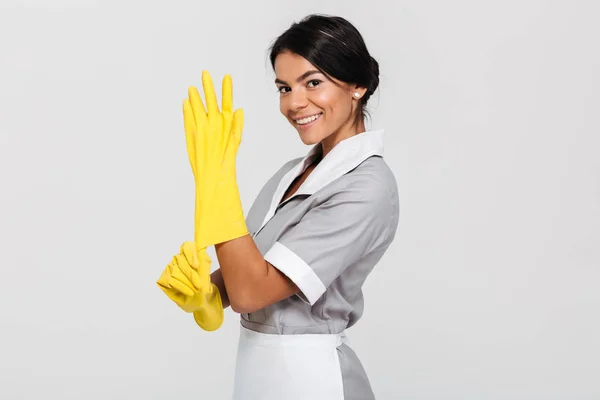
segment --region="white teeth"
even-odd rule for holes
[[[316,115],[297,120],[295,122],[300,125],[307,124],[319,118],[322,114],[317,114],[319,115]]]

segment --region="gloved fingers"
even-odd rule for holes
[[[184,307],[183,306],[186,302],[188,297],[177,291],[173,289],[167,288],[159,284],[159,288],[173,301],[180,307]]]
[[[192,109],[191,104],[189,99],[185,99],[183,103],[184,125],[185,132],[186,136],[186,145],[190,162],[194,176],[196,178],[196,160],[195,141],[196,127]]]
[[[185,284],[192,289],[196,291],[202,289],[205,285],[203,282],[196,269],[195,269],[185,260],[183,255],[179,255],[179,259],[178,268],[181,272],[188,280],[179,279],[179,274],[177,277],[181,282]]]
[[[224,153],[220,155],[222,156],[227,151],[227,147],[231,142],[232,131],[231,129],[233,120],[233,116],[231,112],[227,113],[223,112],[221,115],[222,119],[222,126],[223,126],[221,138],[220,143]]]
[[[224,146],[229,146],[231,143],[231,137],[234,132],[231,130],[233,121],[233,90],[232,79],[230,75],[226,74],[223,79],[222,88],[222,107],[223,129],[223,135],[222,142]]]
[[[191,274],[196,272],[187,262],[182,254],[175,255],[176,261],[172,267],[170,274],[171,274],[171,279],[175,279],[192,290],[196,287],[192,283],[193,279]]]
[[[191,241],[187,241],[182,244],[180,248],[180,252],[185,258],[189,264],[191,266],[195,269],[199,268],[198,267],[199,261],[196,250],[196,243]]]
[[[233,112],[233,100],[232,79],[229,74],[226,74],[223,79],[222,86],[222,113],[229,114]]]
[[[162,271],[161,275],[157,281],[157,284],[162,287],[169,289],[170,288],[169,284],[170,274],[170,267],[168,266]]]
[[[195,127],[207,126],[208,122],[207,112],[203,104],[198,91],[196,87],[190,86],[188,90],[188,94],[194,119]]]
[[[199,276],[203,283],[203,288],[210,284],[211,281],[210,278],[211,260],[205,248],[197,251],[198,265],[197,272]]]
[[[210,264],[211,262],[210,256],[209,256],[207,250],[206,252],[206,248],[202,248],[202,249],[197,250],[197,254],[198,260],[200,264]]]
[[[195,288],[199,290],[205,290],[210,284],[210,270],[211,260],[207,253],[205,248],[197,250],[197,245],[193,242],[185,242],[181,247],[181,252],[185,257],[189,267],[193,270],[189,271],[185,270]]]
[[[234,112],[232,126],[231,131],[231,135],[233,139],[233,143],[235,146],[236,151],[240,144],[242,135],[244,120],[244,114],[243,109],[239,109]]]
[[[164,287],[168,289],[173,289],[170,285],[170,280],[172,279],[173,271],[175,270],[177,263],[177,256],[173,256],[171,263],[167,265],[161,274],[161,275],[157,281],[157,284]]]
[[[173,289],[182,294],[186,296],[194,296],[195,292],[186,284],[183,283],[179,280],[172,276],[169,280],[169,286]]]
[[[191,272],[191,278],[192,284],[196,290],[197,291],[203,291],[206,286],[205,279],[199,275],[197,271],[193,270]]]
[[[216,95],[211,77],[208,71],[202,71],[202,81],[204,92],[207,109],[209,118],[215,118],[219,113],[218,104]]]
[[[157,282],[157,284],[162,291],[173,301],[181,307],[186,301],[186,296],[177,290],[172,287],[172,282],[171,272],[173,268],[173,264],[169,264],[163,271]]]

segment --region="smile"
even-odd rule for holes
[[[308,124],[318,119],[322,114],[323,113],[319,113],[319,114],[295,120],[293,120],[297,123],[295,124],[302,125]]]

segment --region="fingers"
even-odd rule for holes
[[[199,260],[197,255],[196,244],[190,241],[185,241],[182,245],[180,249],[181,254],[183,255],[191,267],[192,266],[194,269],[198,269]]]
[[[228,114],[233,112],[233,101],[232,82],[232,77],[228,74],[224,76],[222,84],[222,112]]]
[[[193,113],[192,107],[189,99],[185,99],[183,105],[184,122],[184,126],[186,137],[186,145],[190,162],[194,177],[196,177],[196,163],[195,138],[196,130],[195,119]]]
[[[234,141],[232,142],[236,145],[236,149],[240,145],[241,141],[244,121],[244,116],[243,109],[239,109],[235,111],[233,117],[233,121],[231,129],[231,135]]]
[[[192,282],[194,278],[193,279],[192,275],[197,273],[187,262],[182,254],[178,254],[174,257],[176,262],[172,263],[171,278],[177,280],[183,284],[190,288],[190,290],[194,290],[195,288]]]
[[[206,126],[208,122],[208,118],[206,110],[203,104],[198,91],[196,87],[192,86],[188,90],[188,95],[192,111],[193,111],[194,122],[196,126]]]
[[[228,74],[224,76],[222,83],[222,113],[221,113],[223,125],[223,131],[221,131],[225,134],[221,136],[222,142],[221,140],[222,145],[226,146],[230,141],[231,129],[232,123],[233,103],[232,80],[231,76]]]
[[[175,290],[168,288],[163,287],[159,284],[159,288],[173,301],[180,307],[183,307],[186,302],[187,298],[188,297]]]
[[[206,276],[199,274],[198,270],[200,262],[197,256],[196,249],[196,243],[187,241],[181,247],[181,253],[186,260],[181,260],[180,266],[186,269],[192,284],[196,290],[203,290],[207,285],[210,280],[210,276]],[[186,263],[188,265],[181,265],[181,264]]]
[[[186,295],[185,295],[179,291],[174,289],[171,284],[171,276],[172,264],[169,264],[164,270],[157,282],[157,284],[162,291],[173,301],[181,307],[185,303],[186,299]]]
[[[210,287],[211,280],[210,275],[211,260],[205,248],[199,250],[195,242],[187,241],[182,244],[181,249],[181,254],[177,259],[178,266],[190,280],[196,290],[205,290]]]
[[[212,80],[208,71],[203,71],[202,76],[202,81],[206,103],[207,107],[208,115],[212,118],[219,114],[217,99]]]
[[[157,281],[157,284],[163,288],[169,289],[171,288],[169,282],[170,276],[170,263],[163,271],[161,275]]]
[[[208,134],[208,117],[198,91],[193,85],[188,90],[189,102],[192,112],[190,117],[189,111],[184,100],[184,119],[186,111],[188,115],[187,120],[187,124],[192,124],[192,115],[195,129],[190,133],[193,137],[193,144],[191,141],[187,144],[188,148],[188,153],[192,152],[195,157],[190,157],[190,161],[196,182],[198,184],[198,177],[203,175],[201,157],[203,149],[206,147],[206,141],[211,139]]]
[[[169,282],[171,287],[175,290],[184,295],[189,297],[194,296],[195,292],[187,285],[176,279],[172,278]]]
[[[195,288],[199,290],[207,290],[210,286],[211,281],[210,276],[211,259],[205,248],[198,250],[196,244],[193,242],[185,242],[182,246],[181,250],[192,269],[194,269],[191,275],[192,282]]]
[[[174,256],[172,261],[164,270],[156,283],[165,294],[180,307],[188,311],[192,310],[189,304],[195,304],[203,298],[203,294],[209,294],[211,289],[210,274],[210,265],[211,261],[205,249],[197,251],[195,242],[185,242],[181,247],[181,253]]]
[[[191,277],[194,275],[198,275],[196,271],[189,266],[182,255],[179,254],[174,256],[172,261],[164,270],[156,283],[163,289],[173,289],[186,296],[194,296],[196,289],[192,281],[198,281],[198,277]]]
[[[229,142],[229,136],[233,122],[237,122],[237,131],[236,141],[238,145],[241,140],[240,134],[243,123],[243,117],[236,121],[232,121],[233,107],[233,96],[232,79],[230,75],[226,74],[223,79],[222,86],[222,112],[219,111],[217,98],[212,79],[208,71],[204,70],[202,73],[202,82],[206,107],[204,105],[196,87],[192,86],[188,89],[189,101],[184,101],[184,124],[186,128],[186,136],[192,136],[187,138],[188,154],[190,154],[190,162],[193,162],[192,169],[196,177],[199,173],[196,156],[200,154],[204,145],[207,145],[206,141],[210,141],[215,139],[223,145]],[[213,123],[222,124],[222,132],[227,133],[214,138],[209,136],[203,136],[208,133],[209,120]],[[200,137],[197,135],[204,135]]]

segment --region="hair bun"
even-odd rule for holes
[[[379,85],[379,64],[371,55],[370,60],[370,75],[371,75],[368,89],[371,93],[375,92]]]

